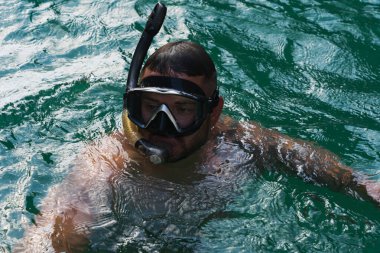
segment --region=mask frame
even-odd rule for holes
[[[146,129],[155,134],[169,136],[184,136],[192,134],[200,128],[204,121],[212,110],[219,102],[219,93],[217,89],[214,92],[211,97],[207,97],[201,88],[193,82],[184,79],[162,76],[150,76],[141,81],[139,88],[133,88],[126,92],[125,97],[125,105],[128,112],[129,119],[141,129]],[[142,116],[142,99],[145,93],[163,95],[171,95],[180,96],[194,101],[196,105],[196,114],[193,122],[190,126],[181,127],[172,111],[170,110],[168,105],[164,104],[158,105],[154,112],[152,112],[150,118],[144,120]]]

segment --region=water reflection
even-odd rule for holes
[[[376,175],[380,164],[379,153],[379,44],[379,1],[259,1],[167,1],[169,17],[153,48],[175,39],[190,39],[205,46],[217,64],[222,95],[227,99],[225,113],[239,119],[256,120],[267,126],[288,134],[317,142],[342,157],[343,161],[362,172]],[[0,51],[0,177],[0,250],[11,251],[12,245],[23,236],[24,228],[32,223],[49,189],[65,203],[70,196],[79,198],[77,184],[64,183],[66,188],[53,189],[66,177],[75,156],[90,140],[98,139],[120,127],[121,98],[131,57],[147,15],[153,5],[152,1],[13,1],[1,2]],[[369,205],[304,184],[285,176],[270,174],[253,181],[242,180],[237,190],[226,182],[212,183],[222,179],[199,170],[180,179],[174,175],[142,175],[137,172],[127,172],[111,182],[93,182],[95,192],[104,191],[105,200],[90,191],[93,201],[91,206],[98,215],[96,224],[91,224],[94,234],[119,241],[118,247],[127,251],[142,247],[168,249],[188,245],[202,252],[220,251],[230,247],[260,251],[346,251],[359,250],[377,252],[379,229],[378,212]],[[181,221],[164,219],[165,200],[169,209],[187,211],[179,204],[203,202],[215,212],[198,211],[198,217],[186,219],[201,226],[188,232]],[[136,217],[143,210],[142,217],[155,217],[144,205],[157,206],[157,226],[167,233],[161,237],[150,219],[145,227],[154,234],[145,233],[143,221],[136,219],[137,228],[128,217],[127,208],[132,208]],[[132,192],[146,197],[149,192],[164,203],[149,203],[136,197],[127,200],[120,191]],[[178,224],[185,236],[176,239],[166,235],[178,228],[171,223]],[[210,184],[211,192],[203,194],[202,182]],[[219,193],[225,185],[232,188],[231,195]],[[251,159],[251,154],[241,153],[239,162]],[[212,194],[216,194],[218,202],[211,204]],[[219,162],[221,167],[229,167],[228,161]],[[132,177],[137,183],[128,188]],[[147,193],[139,191],[138,181]],[[126,226],[116,225],[119,218]],[[152,242],[147,247],[143,242]],[[190,194],[201,195],[191,198]],[[151,183],[145,185],[143,179]]]

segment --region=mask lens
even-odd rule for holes
[[[199,101],[189,98],[177,95],[166,95],[146,92],[141,94],[141,113],[144,124],[148,124],[151,119],[155,116],[158,111],[162,110],[163,103],[169,110],[164,113],[171,114],[179,128],[184,129],[190,127],[199,120],[200,105]]]
[[[172,90],[158,90],[154,88],[143,88],[129,91],[126,95],[126,104],[129,119],[139,127],[155,133],[170,136],[179,136],[188,135],[199,129],[208,111],[206,105],[207,101],[204,97],[200,97],[185,93]]]

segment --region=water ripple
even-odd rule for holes
[[[287,134],[316,142],[332,151],[357,170],[372,175],[377,180],[380,162],[379,131],[380,26],[380,1],[279,1],[218,1],[214,0],[194,1],[175,0],[165,2],[169,8],[164,27],[155,39],[149,52],[169,41],[187,38],[204,45],[215,61],[219,76],[220,91],[225,98],[225,113],[238,119],[254,120]],[[31,223],[49,189],[65,178],[78,151],[90,142],[120,128],[121,95],[124,89],[126,76],[135,46],[153,5],[153,1],[71,1],[12,0],[0,2],[0,91],[0,251],[11,251],[11,245],[23,235],[23,226]],[[247,151],[244,140],[240,143],[224,143],[219,152],[235,152],[235,160],[218,162],[219,172],[213,175],[201,173],[191,183],[192,173],[180,178],[168,178],[131,171],[112,181],[114,192],[105,190],[100,180],[93,189],[102,194],[92,195],[98,220],[90,225],[94,231],[94,247],[130,251],[145,247],[148,251],[172,249],[204,252],[229,250],[234,251],[251,250],[261,252],[286,251],[307,252],[375,251],[379,235],[378,211],[368,204],[298,181],[289,176],[273,172],[259,176],[254,173],[254,156]],[[96,236],[110,238],[108,245],[96,245]],[[108,209],[110,198],[113,202],[113,210]],[[232,170],[234,164],[242,165],[236,170]]]

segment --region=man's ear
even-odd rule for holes
[[[223,97],[219,96],[219,100],[217,106],[214,107],[211,114],[211,125],[214,126],[217,122],[222,112],[223,107],[224,103]]]

